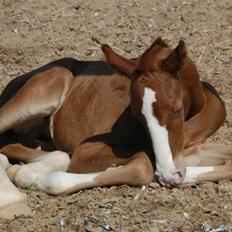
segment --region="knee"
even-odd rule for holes
[[[144,156],[145,157],[139,157],[135,166],[134,167],[135,175],[135,179],[137,183],[135,183],[141,185],[145,184],[148,184],[152,182],[154,178],[154,172],[152,164],[148,157]]]
[[[104,146],[106,146],[102,143],[96,143],[92,144],[87,142],[78,146],[74,152],[71,158],[71,161],[67,171],[71,173],[83,173],[98,172],[103,171],[110,166],[107,157],[104,157],[103,152],[106,153],[105,149],[104,151]]]
[[[25,84],[24,88],[26,88],[26,94],[24,94],[25,98],[31,97],[29,99],[33,97],[36,98],[40,97],[39,98],[40,102],[43,98],[44,101],[48,101],[48,96],[50,102],[52,98],[56,99],[61,94],[65,91],[68,91],[70,88],[74,78],[71,72],[67,69],[60,67],[55,67],[43,72],[38,74],[34,76]]]

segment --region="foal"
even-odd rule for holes
[[[232,159],[232,146],[209,144],[203,144],[204,140],[219,128],[224,121],[226,113],[223,103],[212,86],[199,80],[199,75],[194,65],[187,55],[184,42],[180,41],[179,45],[173,50],[169,48],[159,37],[139,59],[129,60],[118,55],[106,44],[102,48],[108,63],[117,69],[119,73],[109,67],[103,62],[82,62],[71,59],[61,59],[44,66],[13,81],[7,86],[0,98],[0,131],[2,135],[0,161],[0,175],[4,181],[0,183],[0,216],[6,217],[6,210],[14,203],[24,200],[25,196],[16,189],[10,180],[20,187],[27,188],[33,184],[50,194],[69,194],[84,188],[98,186],[122,184],[138,185],[151,183],[155,175],[161,184],[168,187],[178,186],[182,184],[207,180],[219,180],[225,178],[232,178],[232,167],[225,164]],[[7,158],[11,161],[20,161],[26,163],[22,165],[9,165]],[[31,149],[40,146],[43,150]],[[22,144],[13,144],[17,142]]]

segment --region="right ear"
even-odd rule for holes
[[[110,46],[106,44],[103,44],[101,47],[102,50],[106,58],[107,63],[118,70],[119,71],[129,77],[133,74],[136,68],[137,64],[137,62],[130,60],[127,59],[121,56],[114,52]]]
[[[176,74],[182,67],[184,65],[187,54],[187,52],[185,44],[183,40],[180,40],[178,45],[170,54],[167,58],[163,61],[162,68],[172,74],[176,75]]]

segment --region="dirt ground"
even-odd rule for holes
[[[68,0],[64,1],[50,0],[0,0],[0,86],[1,90],[13,78],[40,66],[52,60],[63,57],[72,57],[83,60],[89,60],[104,59],[99,47],[99,43],[108,43],[120,53],[130,58],[138,56],[156,37],[161,36],[166,39],[172,46],[176,45],[180,38],[184,38],[188,46],[189,54],[196,63],[202,78],[214,84],[225,102],[228,114],[227,119],[223,126],[208,142],[232,144],[232,70],[231,65],[232,55],[232,0],[215,1],[211,0],[160,1],[156,0],[142,1],[129,0],[125,1],[109,0]],[[54,197],[33,189],[30,191],[22,190],[28,194],[28,205],[32,208],[33,215],[28,217],[22,216],[17,218],[12,221],[0,220],[0,232],[51,231],[82,231],[91,232],[109,231],[126,232],[149,231],[153,232],[162,231],[232,231],[232,181],[222,181],[218,183],[206,182],[195,186],[178,189],[165,189],[154,183],[145,187],[131,187],[127,186],[96,188],[82,191],[70,196],[60,197]]]

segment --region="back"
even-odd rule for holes
[[[38,74],[48,70],[54,67],[62,67],[67,69],[72,72],[73,76],[80,75],[110,75],[116,72],[103,61],[80,61],[73,58],[61,58],[63,59],[56,60],[49,63],[41,67],[30,72],[17,77],[11,81],[9,83],[4,89],[0,96],[0,107],[1,107],[14,96],[19,89],[23,87],[26,82],[34,76]]]

